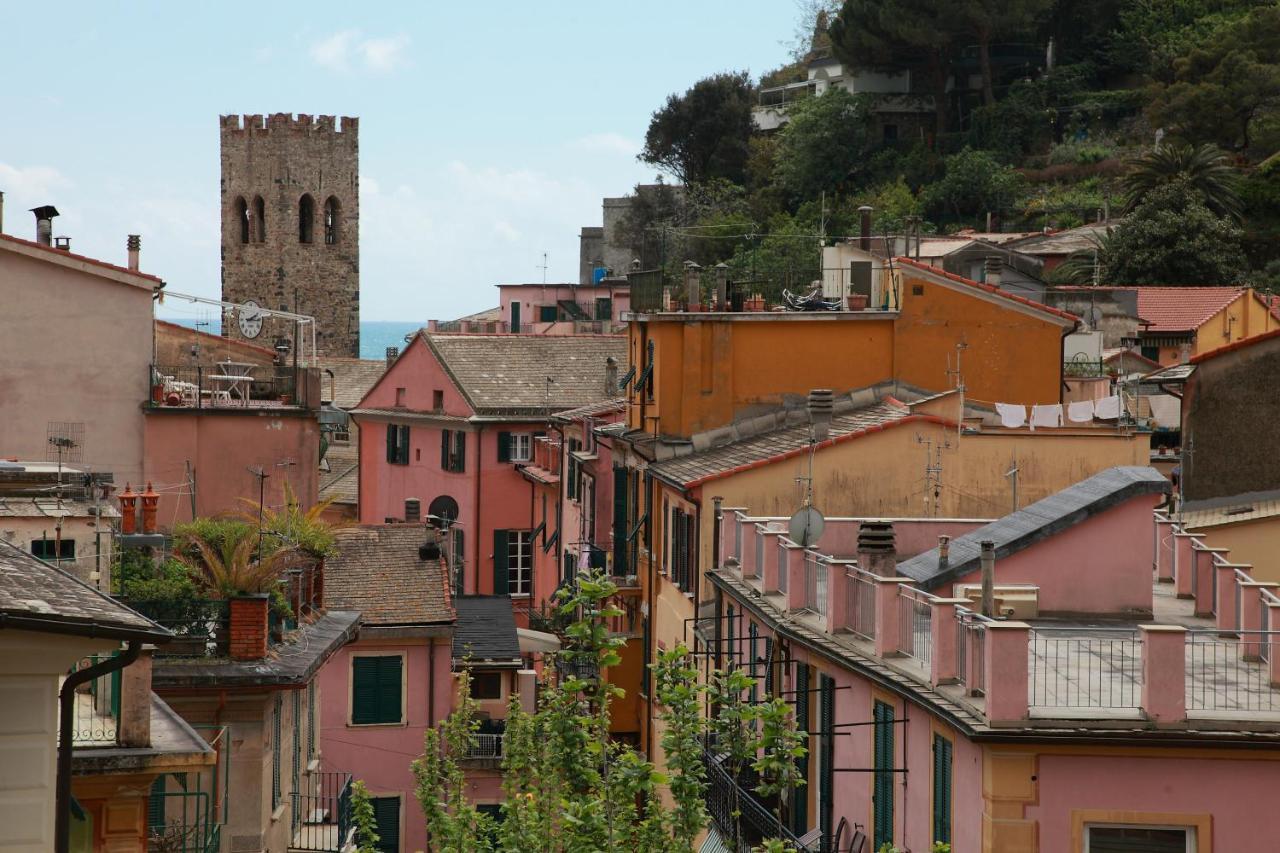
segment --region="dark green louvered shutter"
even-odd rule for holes
[[[773,652],[773,637],[766,637],[764,640],[764,649],[762,669],[762,677],[764,681],[764,689],[766,698],[772,698],[776,691],[774,686],[773,675],[775,671],[775,667],[772,660]]]
[[[726,616],[726,645],[725,650],[730,664],[738,664],[737,655],[737,649],[735,641],[735,611],[731,604],[727,609]]]
[[[453,471],[460,473],[465,472],[466,464],[466,433],[462,431],[455,431],[455,437],[456,447]]]
[[[933,840],[937,842],[950,843],[951,839],[952,786],[952,745],[951,741],[935,733],[933,744]]]
[[[156,778],[151,787],[148,802],[148,828],[152,831],[163,829],[166,823],[165,794],[165,775],[162,774]]]
[[[386,438],[386,461],[390,463],[396,463],[398,459],[397,443],[399,434],[396,424],[388,424]]]
[[[511,432],[501,431],[497,435],[497,454],[498,462],[509,462],[511,457]]]
[[[377,704],[381,722],[396,723],[402,722],[402,658],[398,655],[379,658],[377,681],[378,698]]]
[[[893,842],[894,804],[894,772],[894,711],[892,706],[884,702],[876,701],[873,708],[874,735],[873,744],[874,773],[873,792],[873,848],[878,850],[881,845]]]
[[[803,732],[802,744],[807,748],[805,754],[796,760],[799,777],[807,783],[792,790],[792,830],[795,835],[800,836],[808,832],[809,755],[812,749],[809,691],[810,687],[809,668],[806,664],[797,664],[795,684],[795,713],[798,731]]]
[[[628,485],[627,480],[627,468],[616,464],[613,469],[614,483],[614,501],[613,534],[614,560],[613,575],[618,576],[628,575],[627,508]]]
[[[834,737],[834,708],[835,700],[834,679],[824,674],[819,676],[820,694],[820,719],[819,723],[821,738],[819,760],[819,821],[823,839],[831,838],[833,829]]]
[[[444,471],[452,471],[451,458],[451,453],[452,431],[448,430],[442,430],[441,435],[441,466]]]
[[[352,723],[359,724],[396,723],[402,721],[402,658],[398,656],[363,656],[354,658],[352,662]]]
[[[509,530],[494,530],[493,579],[493,595],[508,595],[509,587]]]
[[[371,799],[376,827],[374,828],[380,838],[375,848],[381,853],[400,853],[400,799],[396,797],[378,797]]]

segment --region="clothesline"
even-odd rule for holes
[[[1019,404],[996,403],[995,407],[1002,426],[1015,430],[1027,424],[1033,432],[1037,427],[1054,428],[1064,426],[1064,408],[1060,403],[1032,405],[1029,419],[1027,406]],[[1116,420],[1120,417],[1121,403],[1118,394],[1095,400],[1076,401],[1068,404],[1065,411],[1066,421],[1073,423],[1091,423],[1095,420]]]

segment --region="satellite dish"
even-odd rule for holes
[[[798,545],[808,548],[814,545],[821,537],[825,528],[825,520],[822,514],[815,508],[811,506],[805,506],[795,513],[790,519],[788,525],[788,537]]]

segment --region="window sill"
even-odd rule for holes
[[[531,593],[509,593],[508,597],[512,599],[527,599],[531,598]]]
[[[379,728],[403,728],[408,726],[407,721],[403,721],[376,723],[367,723],[361,724],[348,721],[346,728],[362,729]]]

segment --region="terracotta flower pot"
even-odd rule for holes
[[[861,311],[866,310],[868,303],[868,296],[864,294],[847,294],[847,306],[849,311]]]

